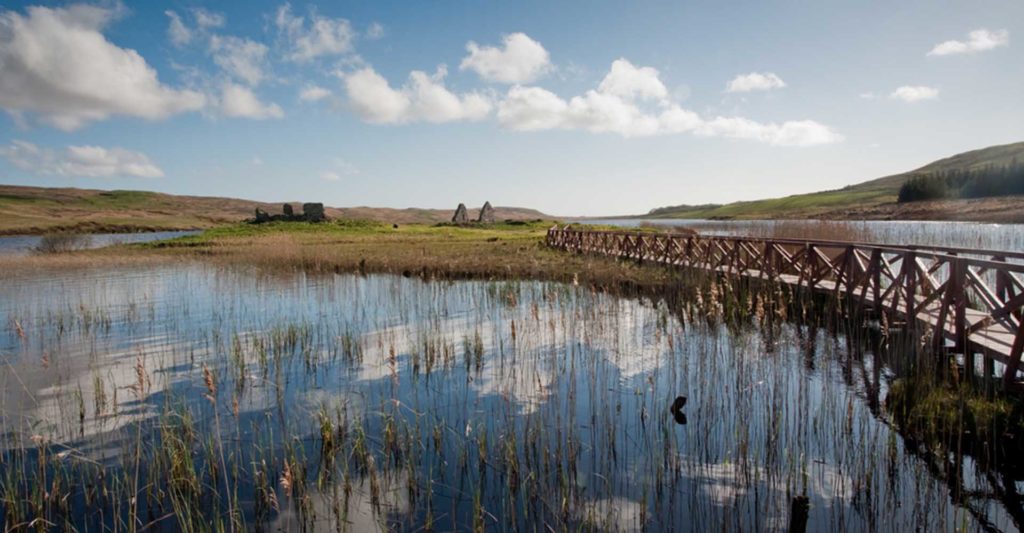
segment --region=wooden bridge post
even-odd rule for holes
[[[870,283],[872,287],[873,297],[873,308],[879,316],[883,310],[881,300],[881,278],[882,262],[885,260],[880,249],[872,249],[872,254],[870,260]]]
[[[925,322],[933,324],[933,346],[938,357],[961,353],[972,373],[977,375],[973,361],[981,354],[987,376],[994,374],[993,361],[1006,362],[1005,380],[1008,384],[1016,380],[1024,350],[1024,327],[1020,316],[1024,313],[1024,283],[1020,278],[1024,271],[1018,261],[1024,258],[1024,253],[935,247],[879,245],[791,239],[753,239],[729,237],[668,235],[623,231],[592,231],[556,225],[548,229],[544,242],[550,247],[578,253],[602,254],[722,272],[726,274],[755,276],[773,282],[835,292],[837,300],[855,297],[859,302],[848,310],[858,316],[869,302],[880,319],[885,320],[895,314],[905,316],[911,334]],[[821,285],[822,280],[835,281],[835,287]],[[897,260],[902,263],[898,274],[892,268]]]
[[[1003,379],[1004,383],[1004,388],[1008,388],[1013,385],[1024,351],[1024,321],[1021,321],[1018,327],[1013,345],[1011,349]]]
[[[966,355],[967,347],[967,334],[966,293],[965,288],[967,264],[963,258],[957,257],[952,260],[950,278],[954,311],[953,315],[954,325],[954,348],[957,353]]]
[[[908,251],[903,258],[903,267],[905,275],[905,310],[904,312],[907,325],[907,331],[912,334],[916,330],[917,316],[915,312],[917,287],[916,278],[916,255],[914,251]]]

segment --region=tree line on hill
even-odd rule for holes
[[[975,168],[940,171],[916,176],[910,179],[901,186],[898,196],[899,203],[928,200],[945,199],[977,198],[1012,195],[1024,195],[1024,163],[1019,163],[1015,157],[1009,165],[987,165]]]

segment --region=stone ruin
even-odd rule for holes
[[[452,223],[461,225],[474,223],[491,223],[495,222],[495,218],[494,209],[488,200],[481,209],[477,218],[475,221],[470,220],[466,206],[462,203],[459,204],[451,220]]]
[[[321,222],[326,220],[326,216],[324,211],[324,207],[322,203],[303,203],[303,217],[306,221],[313,222]]]
[[[465,224],[469,222],[466,205],[460,202],[452,218],[452,223],[459,224]]]
[[[489,201],[487,201],[482,207],[478,217],[477,222],[482,223],[491,223],[495,222],[494,210]]]
[[[304,203],[302,207],[302,214],[295,214],[292,204],[284,203],[282,209],[282,214],[276,214],[272,215],[259,208],[255,208],[255,217],[251,222],[258,223],[262,223],[274,221],[295,221],[322,222],[327,220],[322,203]]]

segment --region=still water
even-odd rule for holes
[[[1009,251],[1024,251],[1024,224],[1001,224],[945,221],[833,221],[811,220],[730,220],[726,221],[679,219],[606,219],[602,220],[587,220],[586,223],[615,225],[627,228],[645,224],[687,228],[708,235],[793,238],[837,240],[891,244],[896,245],[926,245]]]
[[[200,233],[197,231],[169,231],[165,232],[129,233],[101,234],[86,234],[81,242],[87,248],[99,248],[112,245],[147,242],[170,239]],[[18,235],[14,236],[0,236],[0,255],[27,255],[32,253],[40,243],[42,236],[36,235]]]
[[[706,531],[711,529],[782,530],[788,528],[794,496],[809,498],[809,530],[888,530],[1017,529],[1016,509],[1001,502],[969,457],[962,458],[958,483],[975,496],[954,501],[950,482],[937,475],[937,458],[915,451],[890,425],[882,406],[892,374],[879,355],[824,330],[786,320],[767,321],[754,301],[749,319],[728,327],[716,318],[713,290],[703,306],[670,307],[661,299],[609,295],[583,287],[537,282],[432,282],[389,276],[275,274],[194,264],[142,269],[48,273],[0,280],[0,520],[6,528],[30,522],[41,508],[53,527],[93,529],[140,523],[157,530],[223,525],[233,515],[238,529],[390,530],[573,529]],[[667,408],[679,394],[689,397],[681,418]]]

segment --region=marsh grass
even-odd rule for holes
[[[286,227],[241,227],[165,245],[125,248],[146,264],[120,267],[104,278],[62,283],[58,297],[44,275],[5,286],[0,408],[0,500],[5,528],[119,530],[491,530],[495,529],[610,530],[786,529],[792,501],[806,501],[811,529],[944,529],[1014,525],[1017,514],[1007,488],[1005,453],[984,443],[1010,428],[1016,407],[965,383],[948,388],[949,359],[924,352],[918,334],[867,327],[848,302],[815,297],[781,286],[690,271],[674,272],[627,262],[551,253],[536,246],[542,225],[506,228]],[[677,424],[667,407],[678,394],[689,395],[686,426]],[[338,274],[378,271],[432,278]],[[528,272],[556,282],[524,281]],[[449,281],[456,273],[484,281]]]
[[[91,244],[91,238],[89,235],[73,233],[49,233],[42,236],[39,242],[33,251],[38,254],[54,254],[65,253],[89,248]]]

